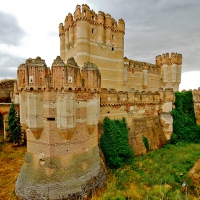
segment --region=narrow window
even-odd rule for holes
[[[84,16],[86,16],[86,11],[84,9]]]
[[[94,28],[92,28],[92,33],[94,33]]]
[[[47,118],[47,121],[55,121],[55,118]]]
[[[112,51],[114,51],[114,47],[112,47]]]

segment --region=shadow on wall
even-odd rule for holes
[[[3,134],[4,128],[3,118],[3,114],[1,112],[0,115],[0,134]]]

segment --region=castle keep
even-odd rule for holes
[[[59,24],[60,48],[60,55],[65,63],[69,57],[74,57],[79,66],[82,67],[85,62],[91,62],[96,64],[100,70],[102,79],[101,86],[103,88],[113,88],[119,91],[128,91],[132,88],[141,91],[156,91],[160,88],[173,88],[175,92],[179,90],[179,85],[181,81],[182,55],[177,53],[165,54],[156,56],[154,64],[132,60],[124,57],[124,45],[125,23],[122,18],[117,21],[108,14],[106,14],[100,11],[97,14],[86,5],[77,6],[73,16],[70,12],[66,17],[64,23]]]
[[[116,20],[100,11],[97,14],[86,5],[77,6],[73,15],[69,13],[66,17],[64,24],[59,24],[60,54],[54,61],[51,68],[47,67],[44,60],[39,57],[35,59],[29,59],[18,67],[16,89],[15,93],[19,95],[21,125],[27,134],[27,154],[16,183],[16,194],[23,199],[68,199],[85,198],[104,184],[106,177],[100,158],[98,144],[98,138],[101,133],[101,124],[105,116],[115,120],[125,117],[129,131],[129,143],[137,155],[145,153],[146,149],[142,141],[143,135],[147,138],[151,149],[159,148],[169,139],[172,132],[172,117],[170,113],[174,99],[174,91],[178,91],[181,78],[182,55],[176,53],[157,55],[154,64],[132,60],[124,57],[124,45],[125,23],[122,19]]]

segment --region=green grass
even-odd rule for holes
[[[170,200],[181,199],[181,200],[188,199],[197,199],[196,186],[193,185],[192,181],[188,175],[189,171],[194,165],[200,157],[200,144],[183,144],[170,145],[166,145],[165,147],[135,158],[132,164],[121,169],[115,170],[108,170],[108,177],[104,194],[97,199],[142,199],[155,200],[166,199]],[[183,179],[187,184],[187,191],[182,188]],[[179,177],[182,172],[183,176]]]

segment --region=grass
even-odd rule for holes
[[[127,166],[122,169],[114,170],[108,170],[108,177],[106,185],[106,189],[101,197],[95,198],[93,199],[105,200],[114,199],[118,200],[122,199],[145,200],[174,200],[178,199],[183,200],[193,200],[198,199],[197,188],[193,184],[188,174],[190,170],[194,165],[200,157],[200,144],[179,144],[175,145],[167,145],[163,148],[135,158],[132,165]],[[183,188],[182,184],[184,180],[187,184],[187,188]],[[179,176],[182,172],[183,176]]]
[[[135,157],[132,164],[117,170],[108,170],[106,185],[104,191],[96,197],[93,197],[93,200],[124,200],[126,199],[139,200],[197,200],[198,199],[196,188],[188,175],[188,173],[200,157],[200,144],[179,144],[175,145],[166,145],[164,148],[154,151],[142,156]],[[0,199],[9,200],[17,200],[14,190],[17,177],[23,162],[24,156],[27,148],[23,146],[18,147],[14,147],[9,143],[2,143],[2,135],[0,135]],[[182,187],[183,179],[187,184],[187,191]],[[183,176],[179,177],[182,172]]]
[[[5,200],[18,200],[18,199],[15,194],[14,189],[15,191],[15,183],[19,172],[23,162],[25,153],[26,152],[26,148],[25,146],[15,147],[11,145],[13,144],[7,143],[3,143],[3,136],[4,135],[0,134],[0,199]]]

